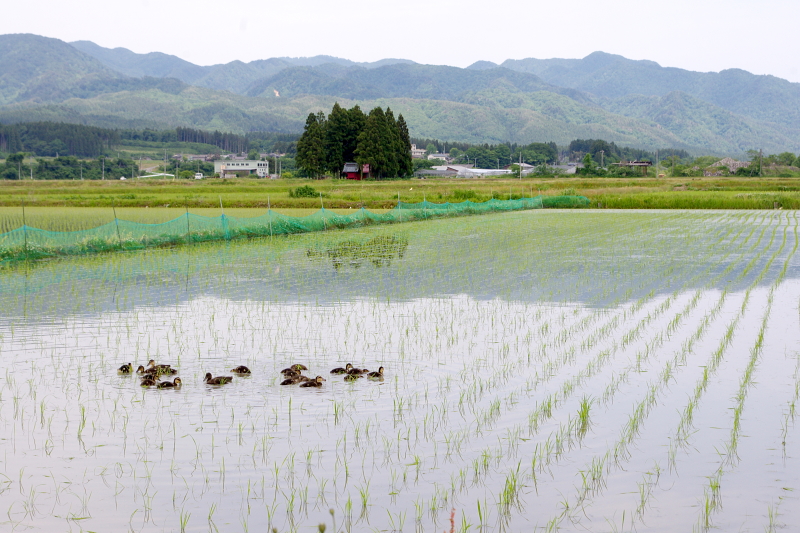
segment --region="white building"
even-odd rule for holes
[[[214,170],[223,178],[241,177],[255,174],[260,178],[265,178],[269,176],[269,161],[243,160],[223,160],[214,162]]]
[[[414,158],[421,159],[425,157],[426,150],[422,148],[417,148],[416,144],[412,144],[411,147],[411,154],[412,158]]]

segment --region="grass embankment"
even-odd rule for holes
[[[398,198],[405,202],[417,202],[425,199],[435,202],[485,201],[492,197],[504,199],[540,194],[557,196],[567,194],[583,195],[590,198],[592,207],[612,208],[769,209],[780,207],[787,209],[800,208],[800,178],[523,178],[454,179],[450,178],[359,182],[343,180],[265,180],[243,179],[228,180],[208,179],[201,181],[185,180],[69,181],[9,181],[0,183],[0,206],[19,207],[24,200],[26,207],[126,207],[218,209],[221,201],[225,208],[243,208],[316,209],[322,204],[320,198],[292,198],[288,190],[308,184],[323,195],[325,209],[351,209],[363,206],[372,210],[394,208]]]

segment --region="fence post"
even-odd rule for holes
[[[322,192],[320,192],[320,197],[321,207],[323,219],[324,231],[327,231],[326,216],[325,216],[323,199]]]
[[[221,218],[221,222],[223,231],[225,238],[226,241],[229,241],[230,239],[228,228],[226,220],[226,217],[224,213],[224,209],[223,204],[221,198],[221,194],[219,197],[221,212],[222,210]]]
[[[271,209],[270,197],[268,194],[268,210],[269,224],[270,236],[272,240],[273,234],[272,222]]]
[[[120,248],[121,250],[122,248],[122,243],[119,229],[118,220],[115,209],[115,201],[112,197],[112,209],[114,216],[118,241]]]
[[[27,230],[26,217],[25,212],[24,199],[22,199],[22,210],[23,222],[24,244],[24,253],[26,260],[28,256],[28,249]]]
[[[187,224],[187,243],[190,243],[191,241],[190,224],[188,208],[188,199],[189,198],[185,197],[185,205]]]

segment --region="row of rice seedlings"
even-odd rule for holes
[[[795,244],[792,251],[785,261],[783,267],[771,285],[768,294],[766,307],[754,345],[750,348],[750,356],[740,379],[738,389],[734,398],[733,417],[729,437],[724,447],[719,465],[713,474],[709,478],[709,484],[706,488],[696,525],[696,530],[706,531],[712,527],[712,515],[721,508],[721,497],[720,493],[721,481],[727,469],[733,468],[738,462],[738,442],[741,431],[741,416],[744,409],[747,393],[753,383],[754,375],[761,357],[765,333],[772,308],[774,291],[781,282],[798,246],[797,224],[795,220]],[[781,250],[785,245],[788,228],[785,228]],[[766,270],[771,265],[772,259],[767,263]],[[759,275],[756,280],[762,280],[764,275]]]
[[[726,334],[721,341],[721,345],[711,356],[711,363],[704,368],[704,373],[695,389],[695,393],[704,391],[704,383],[707,383],[709,372],[709,368],[715,368],[719,363],[719,359],[723,350],[727,345],[734,329],[736,324],[744,311],[747,302],[749,298],[749,294],[755,284],[762,279],[764,274],[769,270],[770,266],[774,260],[783,251],[783,245],[778,251],[774,253],[770,259],[763,268],[760,276],[758,276],[747,292],[739,313],[734,319],[734,323],[730,324],[726,331]],[[709,509],[714,509],[716,504],[718,493],[718,479],[714,478],[710,478],[711,495],[705,502]],[[689,408],[684,410],[683,415],[679,425],[679,429],[686,426],[687,420],[691,415],[694,403],[690,400]],[[674,443],[672,443],[670,453],[670,461],[674,462]],[[794,250],[786,260],[788,264],[794,252]]]
[[[677,450],[680,446],[685,446],[691,433],[693,414],[701,398],[707,387],[709,380],[716,372],[722,362],[725,351],[730,345],[735,330],[746,308],[750,297],[751,287],[745,293],[744,299],[739,311],[733,320],[728,326],[719,346],[712,354],[704,368],[703,374],[696,384],[693,394],[683,410],[680,423],[675,433],[675,439],[670,442],[669,460],[671,467],[674,467]],[[786,242],[786,231],[784,231],[784,237],[780,249],[772,255],[764,268],[754,282],[755,285],[760,282],[766,274],[773,262],[783,250]],[[784,263],[783,269],[776,282],[782,280],[789,263],[788,259]],[[789,257],[793,256],[797,249],[797,239],[795,239],[795,247],[789,252]],[[795,233],[797,230],[797,225],[795,225]]]
[[[638,404],[623,432],[623,438],[618,442],[613,455],[617,462],[621,456],[623,460],[627,454],[626,449],[638,432],[638,428],[649,410],[655,403],[659,384],[652,384],[644,400]],[[575,509],[579,509],[584,503],[586,496],[602,487],[602,483],[594,480],[591,484],[585,482],[577,497],[574,505],[566,506],[563,512],[549,521],[549,526],[553,527],[569,515],[575,518]],[[690,343],[684,344],[682,353],[666,364],[660,375],[660,381],[663,385],[667,384],[673,372],[673,368],[681,365],[681,361],[691,349],[692,339],[697,340],[702,335],[697,332],[690,339]],[[608,451],[604,460],[600,460],[601,463],[606,464],[611,455]],[[719,311],[719,304],[711,313],[715,316]],[[769,261],[763,270],[765,272],[771,266]],[[703,321],[700,326],[699,331],[705,328]],[[597,463],[599,458],[595,458],[592,463]],[[777,256],[782,250],[779,250],[773,257]],[[720,305],[724,300],[724,295],[720,300]],[[572,514],[566,511],[573,509]]]

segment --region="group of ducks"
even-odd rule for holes
[[[344,368],[335,368],[329,373],[339,375],[345,374],[344,381],[354,381],[365,376],[370,379],[379,381],[383,380],[384,367],[382,366],[376,371],[371,372],[365,368],[361,369],[354,367],[351,363],[347,363]]]
[[[179,377],[174,378],[173,381],[161,381],[162,376],[169,376],[177,374],[178,370],[172,367],[168,364],[156,364],[152,358],[148,363],[147,367],[139,365],[135,373],[140,375],[140,384],[144,387],[155,387],[160,389],[175,388],[180,388],[182,383]],[[204,380],[205,384],[216,385],[221,385],[229,383],[233,380],[233,376],[219,376],[215,377],[210,373],[206,373]],[[231,370],[232,373],[242,376],[251,374],[250,369],[245,366],[241,365]],[[118,373],[123,374],[130,374],[134,373],[132,363],[127,363],[118,368]]]
[[[305,365],[299,364],[294,364],[281,371],[285,379],[279,385],[290,385],[299,384],[300,387],[321,387],[325,379],[319,375],[312,379],[302,374],[303,371],[308,369]],[[373,380],[382,381],[383,377],[384,367],[381,366],[377,372],[371,372],[365,368],[363,369],[355,368],[350,362],[343,368],[335,368],[329,372],[335,375],[345,375],[344,381],[354,381],[365,376]]]
[[[180,378],[176,377],[171,381],[167,380],[161,381],[162,376],[172,376],[179,372],[168,364],[158,364],[151,358],[147,366],[139,365],[135,373],[140,375],[142,387],[155,387],[160,389],[175,388],[180,388],[182,383]],[[293,364],[281,371],[284,379],[279,385],[292,385],[297,384],[301,387],[321,387],[325,379],[319,375],[312,379],[301,373],[309,368],[302,364]],[[335,375],[345,375],[344,381],[354,381],[365,376],[370,380],[383,381],[384,366],[380,367],[378,371],[371,372],[367,369],[355,368],[350,362],[344,368],[335,368],[329,372]],[[210,373],[205,374],[204,383],[211,385],[222,385],[232,382],[233,376],[214,376]],[[251,375],[250,369],[243,364],[229,371],[239,376]],[[121,374],[134,374],[132,363],[125,363],[117,370]]]

